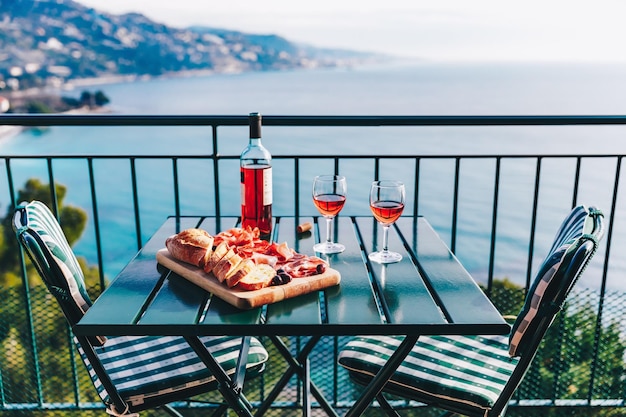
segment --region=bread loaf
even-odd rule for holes
[[[214,239],[209,233],[202,229],[194,228],[189,228],[167,238],[165,243],[168,250],[175,259],[203,268],[207,254],[212,252],[212,247]]]

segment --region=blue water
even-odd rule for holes
[[[626,65],[536,64],[468,64],[394,63],[347,70],[317,70],[238,74],[150,80],[88,87],[103,90],[111,99],[113,111],[128,114],[176,114],[245,115],[252,111],[275,115],[443,115],[626,114]],[[599,151],[625,154],[624,127],[496,127],[264,128],[264,142],[273,154],[362,152],[380,149],[380,153],[401,154],[409,148],[411,153],[438,154],[594,153]],[[40,136],[28,132],[0,142],[3,155],[24,154],[199,154],[211,152],[210,131],[204,128],[56,127]],[[533,186],[534,161],[518,160],[502,166],[502,175],[508,185],[501,189],[499,218],[496,275],[524,282]],[[128,213],[132,213],[132,198],[129,188],[130,171],[127,164],[112,160],[96,164],[99,215],[103,230],[106,275],[113,277],[136,252],[136,239]],[[464,163],[461,189],[457,254],[478,280],[485,275],[489,247],[487,231],[491,228],[492,163],[477,160]],[[143,240],[173,211],[170,165],[152,160],[137,161]],[[420,185],[420,210],[449,242],[453,161],[423,161],[423,181]],[[548,162],[543,168],[542,192],[550,195],[549,203],[539,211],[538,225],[542,239],[536,243],[536,254],[546,250],[556,226],[571,205],[571,189],[549,178],[558,178],[564,170],[571,178],[575,161]],[[201,214],[211,207],[212,179],[200,162],[181,163],[182,199],[184,213]],[[579,201],[588,201],[609,208],[615,166],[603,159],[585,163]],[[86,163],[68,160],[55,162],[56,181],[69,187],[65,203],[83,207],[90,212]],[[367,195],[371,166],[349,161],[340,167],[349,180],[349,199],[342,214],[368,214]],[[247,129],[243,127],[220,128],[220,153],[237,155],[246,144]],[[17,187],[33,175],[47,182],[45,163],[25,159],[11,164]],[[95,264],[95,238],[91,222],[75,250]],[[411,187],[414,169],[411,161],[395,162],[383,164]],[[275,160],[275,190],[291,190],[291,175],[280,175],[293,169]],[[610,262],[609,286],[624,288],[621,277],[626,265],[615,255]],[[223,205],[227,214],[238,214],[239,187],[232,187]],[[331,168],[303,163],[302,190],[310,186],[306,179]],[[237,161],[223,165],[222,181],[225,186],[237,175]],[[7,206],[8,196],[5,177],[0,177],[0,209]],[[288,213],[292,201],[275,199],[275,214]],[[614,243],[618,249],[626,226],[616,222]],[[316,215],[313,205],[302,199],[303,210]],[[81,88],[63,94],[79,96]]]

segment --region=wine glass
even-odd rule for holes
[[[405,200],[405,188],[403,183],[398,181],[382,180],[373,182],[370,191],[370,207],[375,218],[383,227],[383,246],[381,251],[374,252],[369,254],[369,259],[375,262],[384,264],[398,262],[402,259],[402,255],[388,250],[388,231],[390,226],[399,218],[403,211]]]
[[[327,254],[339,253],[345,251],[345,246],[341,244],[332,242],[331,235],[331,224],[333,219],[342,209],[346,200],[347,188],[346,180],[344,176],[336,175],[323,175],[316,176],[313,182],[313,200],[315,205],[318,210],[326,220],[327,226],[326,241],[314,245],[313,249],[317,252]]]

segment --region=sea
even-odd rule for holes
[[[130,82],[109,82],[60,91],[64,95],[78,97],[82,90],[102,90],[110,99],[110,111],[118,114],[245,115],[254,111],[270,115],[626,115],[626,63],[444,62],[394,60],[389,62],[350,67],[141,79]],[[625,126],[529,126],[525,127],[472,127],[264,128],[264,142],[273,154],[332,154],[344,152],[392,154],[455,155],[555,153],[593,154],[598,153],[626,154]],[[123,154],[149,155],[204,154],[210,152],[210,133],[205,128],[69,127],[53,127],[47,130],[27,131],[0,140],[0,155]],[[519,160],[504,168],[503,173],[513,179],[503,190],[498,230],[503,235],[497,246],[496,277],[507,277],[521,284],[525,281],[533,182],[515,179],[534,172],[534,161]],[[484,278],[488,264],[488,233],[491,225],[490,178],[481,160],[467,163],[464,191],[459,202],[459,223],[456,254],[472,274]],[[130,191],[117,186],[128,182],[127,164],[121,170],[114,160],[95,167],[102,175],[99,200],[103,238],[115,243],[105,244],[105,274],[113,278],[136,252],[135,232],[125,218],[130,211]],[[160,184],[169,183],[161,163],[139,162],[143,241],[172,212],[171,193],[160,190]],[[449,178],[454,165],[447,161],[433,167],[420,186],[420,214],[426,215],[447,242],[450,238],[450,187],[441,187],[441,178]],[[541,191],[552,199],[538,216],[537,251],[547,250],[558,224],[571,205],[571,190],[547,179]],[[610,208],[615,162],[598,159],[586,162],[579,200]],[[65,203],[89,209],[89,195],[83,162],[55,162],[56,180],[68,186]],[[345,165],[350,199],[342,214],[367,214],[368,176],[357,163]],[[608,288],[625,290],[626,261],[620,260],[625,244],[626,226],[616,220],[607,277]],[[201,172],[183,173],[183,203],[187,211],[198,213],[211,204]],[[220,153],[237,155],[247,143],[247,130],[242,127],[220,128]],[[17,187],[33,175],[47,183],[45,164],[30,159],[11,163]],[[75,247],[76,253],[96,264],[96,242],[91,222]],[[222,204],[237,214],[239,203],[237,185]],[[0,209],[9,207],[5,173],[0,174]],[[571,160],[562,165],[549,163],[544,168],[545,176],[572,169]],[[395,176],[410,183],[413,168],[398,165]],[[287,212],[290,201],[275,201],[274,213]],[[303,164],[303,179],[313,175],[322,168]],[[275,170],[275,187],[292,180],[281,176],[280,165]],[[598,288],[601,284],[594,278],[583,285]],[[225,171],[236,177],[235,160]],[[602,258],[592,267],[602,275]],[[303,208],[316,215],[313,205]]]

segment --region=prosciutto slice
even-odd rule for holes
[[[309,256],[301,254],[294,255],[290,260],[283,263],[278,264],[277,267],[282,269],[294,278],[300,278],[324,273],[326,269],[327,263],[319,257],[313,256]]]
[[[214,245],[216,246],[225,241],[239,256],[250,259],[258,265],[265,264],[272,266],[276,270],[281,269],[293,278],[299,278],[306,277],[323,273],[327,267],[327,262],[318,257],[301,254],[288,247],[286,242],[280,243],[270,242],[260,239],[260,232],[258,228],[232,228],[219,233],[214,238]]]

